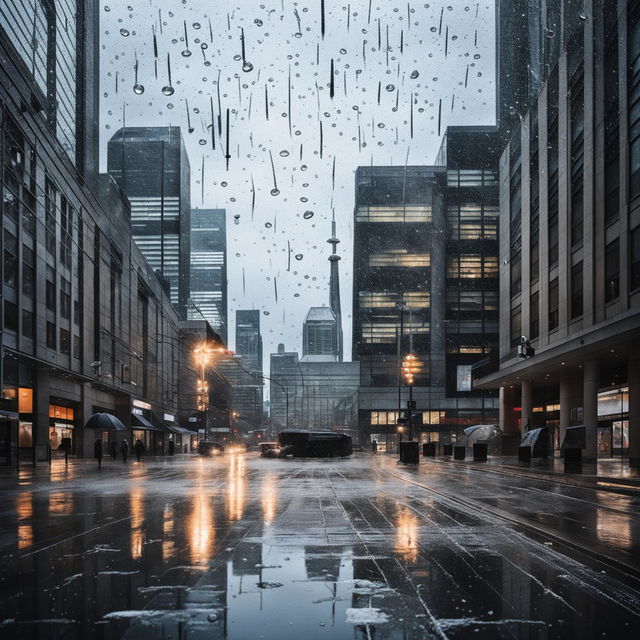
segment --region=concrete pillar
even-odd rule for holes
[[[569,377],[561,379],[559,387],[560,419],[559,417],[559,445],[562,446],[566,433],[566,429],[572,425],[572,410],[582,406],[583,399],[582,392],[583,380],[580,378]]]
[[[431,319],[430,338],[431,344],[430,369],[431,387],[446,387],[446,340],[445,311],[446,293],[445,289],[446,279],[446,209],[444,197],[444,185],[439,185],[433,191],[432,219],[431,256],[431,300],[430,315]]]
[[[508,434],[513,434],[517,432],[517,428],[514,410],[515,404],[515,390],[507,386],[505,387],[500,387],[499,394],[499,415],[500,427],[503,433]]]
[[[585,431],[585,447],[583,450],[583,459],[587,461],[595,461],[597,457],[597,403],[599,380],[599,362],[596,360],[589,360],[584,363],[583,394],[583,411]]]
[[[533,426],[533,386],[531,380],[523,380],[521,384],[521,432],[524,433]]]
[[[635,359],[628,363],[629,408],[629,466],[640,467],[640,359]]]

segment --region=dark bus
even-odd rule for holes
[[[316,457],[320,458],[333,457],[347,457],[353,453],[352,438],[347,434],[329,431],[283,430],[278,435],[278,440],[280,444],[280,457],[292,456],[297,457]]]

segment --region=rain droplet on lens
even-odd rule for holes
[[[281,150],[279,153],[280,156],[283,157],[288,157],[289,155],[289,151],[285,150]]]
[[[313,217],[314,216],[314,212],[310,210],[308,210],[304,212],[303,217],[305,219],[309,219]]]
[[[245,61],[242,66],[242,67],[243,72],[249,73],[250,72],[253,70],[253,66],[251,62]]]
[[[145,89],[143,85],[139,83],[137,83],[133,85],[133,90],[135,94],[140,95],[144,93]]]
[[[419,77],[419,73],[417,70],[413,70],[410,74],[410,78],[413,79],[415,79]]]
[[[387,85],[386,86],[386,91],[391,92],[395,90],[395,86],[393,84],[389,84]]]
[[[266,222],[265,225],[266,228],[272,228],[272,223],[270,222]]]
[[[203,139],[199,139],[199,144],[203,146],[207,144],[207,140]]]
[[[170,96],[174,94],[174,90],[172,86],[167,86],[169,85],[162,87],[162,93],[166,96]]]
[[[181,52],[181,53],[183,57],[189,57],[193,54],[192,53],[189,49],[186,49]]]
[[[303,259],[303,254],[300,253],[295,255],[295,259],[299,261]]]
[[[265,311],[264,309],[263,314],[266,316],[270,315],[270,312],[266,310]]]
[[[128,37],[130,34],[130,32],[126,29],[125,28],[121,28],[120,30],[120,34],[124,37]]]
[[[271,195],[273,196],[277,196],[280,194],[280,190],[276,188],[273,188],[270,192]]]

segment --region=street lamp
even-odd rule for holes
[[[209,387],[206,381],[206,368],[214,354],[231,353],[222,347],[215,347],[205,341],[194,347],[194,356],[200,367],[200,378],[198,381],[197,391],[199,395],[199,400],[198,405],[199,409],[202,413],[203,419],[203,428],[206,440],[207,436],[207,416]]]
[[[415,376],[422,370],[422,365],[417,356],[413,353],[409,353],[404,357],[402,364],[402,375],[406,384],[409,385],[408,418],[409,440],[413,440],[413,410],[415,406],[413,399],[413,385],[415,380]]]

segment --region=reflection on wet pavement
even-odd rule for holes
[[[495,478],[479,472],[424,465],[419,470],[399,469],[389,457],[358,456],[348,460],[264,460],[252,454],[233,453],[214,460],[192,459],[147,461],[143,464],[106,467],[98,478],[91,467],[78,464],[69,474],[47,473],[2,482],[6,500],[0,514],[0,548],[5,562],[0,567],[0,632],[3,638],[126,638],[331,639],[490,638],[527,639],[633,637],[640,610],[640,595],[635,577],[618,575],[561,553],[554,543],[533,539],[486,508],[512,509],[554,529],[558,536],[579,534],[622,558],[638,556],[640,524],[635,498],[606,499],[592,489],[557,487]]]

